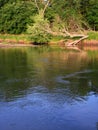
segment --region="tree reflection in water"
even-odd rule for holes
[[[92,93],[97,95],[98,91],[98,84],[97,80],[98,74],[98,59],[96,58],[97,54],[93,55],[89,52],[70,52],[59,50],[55,50],[39,48],[17,48],[11,49],[1,49],[0,52],[0,100],[4,102],[17,99],[18,98],[23,97],[28,94],[30,93],[34,93],[35,91],[39,93],[44,93],[52,95],[57,95],[52,97],[57,101],[56,97],[65,98],[67,99],[66,102],[77,100],[88,99],[85,97]],[[37,86],[41,86],[40,88]],[[88,55],[90,54],[91,56]]]

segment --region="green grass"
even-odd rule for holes
[[[26,43],[30,42],[28,38],[28,35],[23,34],[19,35],[15,35],[5,34],[0,34],[0,39],[4,41],[5,44],[7,41],[12,41],[10,40],[18,42],[21,41],[28,42]]]
[[[30,43],[29,36],[26,34],[17,35],[5,34],[0,34],[0,39],[4,40],[4,43],[7,43],[7,40],[11,41],[9,40],[16,41],[18,43],[20,41],[24,41],[28,43],[29,41]],[[60,36],[54,36],[56,37],[52,37],[50,41],[51,42],[56,42],[62,40],[64,40],[64,37]]]
[[[88,32],[88,37],[89,35],[88,40],[98,40],[98,32],[96,31],[97,32],[91,31],[93,32]]]
[[[25,43],[30,43],[30,41],[28,37],[30,37],[26,34],[16,35],[4,34],[0,34],[0,40],[3,40],[3,43],[8,43],[9,41],[9,44],[11,40],[12,42],[10,43],[17,43],[21,41],[23,41]],[[88,32],[88,37],[89,35],[88,40],[98,40],[98,32],[90,31],[92,32]],[[63,38],[65,37],[59,36],[54,36],[56,37],[52,37],[50,41],[51,42],[57,42],[61,40],[63,40],[67,41],[69,38],[70,37]],[[72,40],[78,39],[76,38]]]
[[[57,42],[61,40],[65,40],[66,39],[62,36],[53,36],[50,41],[51,42]]]

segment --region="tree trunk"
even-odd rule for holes
[[[89,36],[83,35],[82,38],[79,39],[74,41],[67,44],[67,46],[74,46],[78,44],[80,42],[88,37]],[[81,36],[79,35],[75,35],[75,37],[77,36]],[[65,42],[65,44],[66,44],[66,43]]]

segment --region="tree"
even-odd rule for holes
[[[77,12],[79,4],[80,1],[78,0],[78,2],[74,1],[70,0],[70,3],[68,0],[64,1],[66,0],[59,1],[55,0],[46,0],[48,1],[42,0],[35,0],[32,2],[34,2],[38,11],[37,18],[33,20],[35,22],[30,26],[28,26],[28,32],[32,34],[32,36],[33,40],[37,39],[39,43],[39,39],[38,38],[42,39],[42,43],[43,42],[44,34],[47,34],[45,35],[46,37],[48,33],[49,34],[53,36],[64,36],[64,37],[68,36],[72,38],[75,37],[82,37],[82,38],[78,40],[80,41],[87,37],[87,36],[79,34],[76,34],[74,35],[69,32],[78,31],[82,30],[82,18],[79,11],[79,13],[77,13]],[[49,8],[53,10],[55,15],[53,16],[52,27],[51,24],[51,20],[50,22],[46,19],[45,15],[47,11]],[[75,9],[71,8],[73,7],[73,3],[72,5],[71,1],[75,4],[76,4]],[[79,41],[75,41],[75,44],[78,42]],[[74,44],[73,42],[69,45]]]
[[[27,31],[30,35],[30,39],[35,43],[41,44],[46,43],[49,41],[50,37],[49,32],[48,34],[47,30],[49,27],[49,22],[45,17],[45,12],[48,6],[49,6],[50,0],[44,1],[43,0],[39,1],[39,4],[37,0],[34,0],[34,2],[36,6],[38,13],[38,14],[33,17],[32,18],[33,24],[32,25],[28,25],[28,27]]]
[[[98,1],[96,0],[85,0],[83,1],[81,0],[81,12],[84,17],[89,25],[92,29],[97,31],[98,29]]]
[[[29,37],[31,41],[33,41],[36,45],[36,43],[39,44],[43,44],[49,42],[50,36],[48,32],[47,34],[46,27],[47,29],[49,25],[49,21],[47,19],[43,19],[43,15],[40,15],[40,11],[39,14],[35,15],[37,16],[32,17],[34,23],[32,24],[34,25],[28,25],[28,27],[27,32],[31,35]]]
[[[0,10],[0,32],[3,33],[16,34],[25,33],[25,32],[27,29],[27,23],[30,23],[31,22],[30,17],[30,16],[35,14],[36,13],[36,9],[34,5],[30,5],[32,4],[29,2],[22,1],[16,2],[10,2],[12,1],[9,2],[5,4],[4,5]]]

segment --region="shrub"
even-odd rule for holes
[[[31,22],[30,17],[33,13],[34,15],[36,10],[34,5],[34,9],[33,7],[30,3],[29,1],[29,3],[21,2],[14,2],[12,3],[8,3],[3,6],[0,10],[0,33],[16,34],[24,33],[26,31],[27,27],[27,23],[30,23]]]
[[[32,16],[32,20],[35,22],[31,25],[28,25],[28,27],[27,32],[31,35],[29,37],[31,41],[32,39],[32,42],[39,44],[43,44],[49,42],[51,38],[51,36],[47,33],[47,29],[49,26],[48,20],[43,18],[44,17],[40,14],[37,15],[33,17]]]

